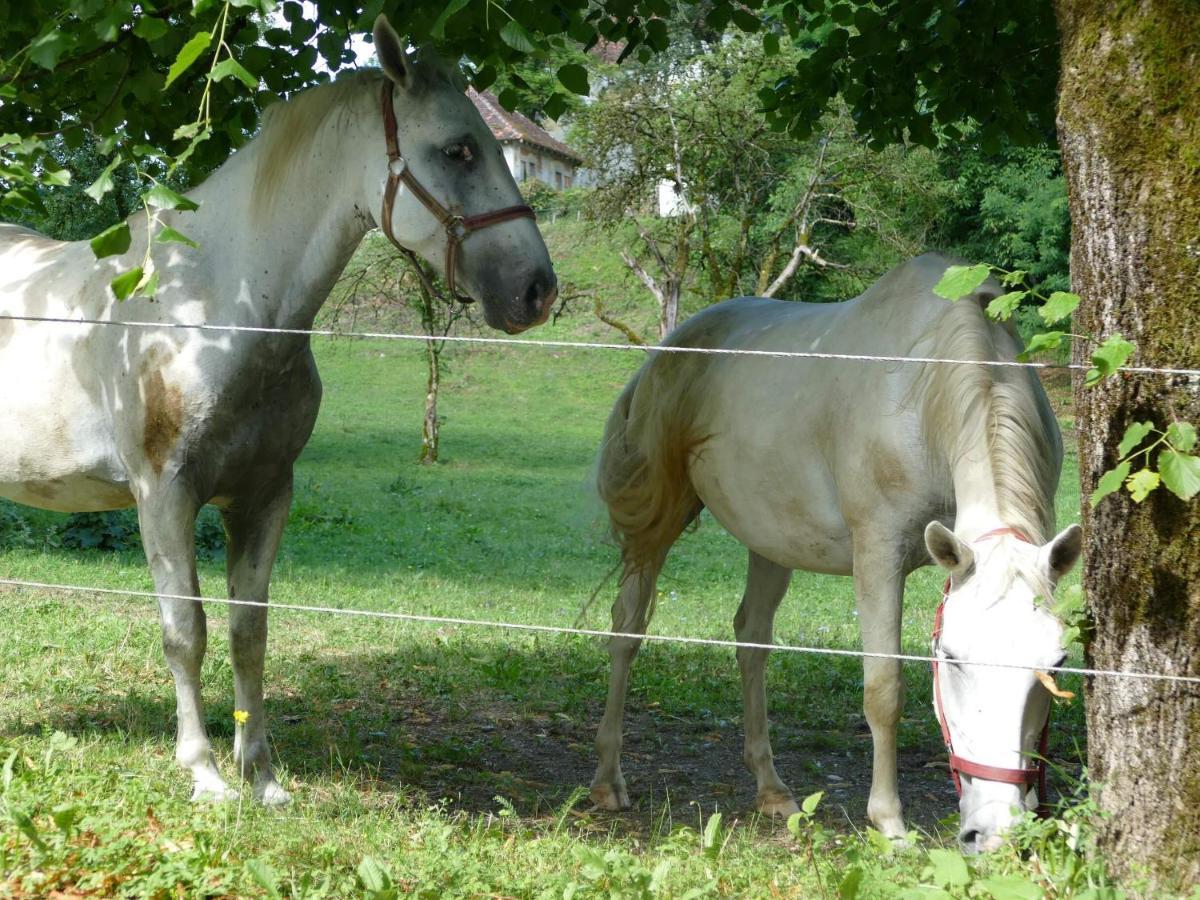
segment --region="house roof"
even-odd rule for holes
[[[582,162],[582,158],[566,144],[554,138],[534,122],[518,112],[505,110],[494,95],[487,91],[478,92],[473,88],[468,88],[468,95],[496,138],[501,142],[515,141],[531,145],[562,157],[577,164]]]

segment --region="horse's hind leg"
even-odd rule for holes
[[[267,806],[285,805],[291,798],[275,779],[266,731],[263,703],[263,676],[267,631],[267,607],[232,605],[230,609],[230,648],[235,684],[235,709],[248,715],[237,730],[234,745],[234,761],[242,778],[252,783],[254,797]],[[239,498],[222,513],[228,535],[227,564],[229,598],[267,604],[269,579],[289,510],[292,493],[290,473],[287,480],[275,490],[247,500]]]
[[[905,830],[897,784],[897,730],[904,702],[904,685],[901,661],[894,659],[864,658],[864,712],[873,737],[872,783],[868,805],[868,815],[880,832],[891,838],[904,838]],[[855,537],[853,570],[863,647],[864,652],[899,654],[904,577],[899,566],[882,542],[859,540]]]
[[[598,766],[590,788],[591,799],[597,807],[613,811],[629,808],[630,802],[620,764],[624,710],[630,670],[642,642],[641,638],[611,637],[609,643],[611,666],[610,680],[605,710],[596,738]],[[629,634],[644,634],[651,616],[657,579],[665,554],[655,562],[639,571],[625,573],[618,596],[612,608],[612,631]]]
[[[736,654],[741,675],[743,690],[745,742],[744,761],[757,781],[756,807],[765,814],[787,817],[799,810],[791,793],[776,773],[769,738],[766,708],[765,666],[770,650],[739,647]],[[739,642],[769,644],[773,641],[773,619],[790,581],[792,572],[750,551],[746,590],[734,620],[736,637]]]
[[[177,704],[176,760],[190,771],[193,779],[193,800],[225,798],[230,792],[217,769],[205,727],[201,698],[200,672],[207,641],[205,614],[200,601],[173,597],[199,597],[199,588],[195,564],[194,524],[198,505],[181,487],[165,487],[139,497],[138,508],[143,545],[159,598],[164,655],[174,678]]]

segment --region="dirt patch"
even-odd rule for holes
[[[449,808],[476,814],[500,812],[508,803],[518,815],[537,817],[560,812],[573,794],[589,785],[596,763],[592,744],[601,709],[580,722],[563,713],[529,712],[515,703],[491,701],[471,709],[449,707],[414,696],[388,705],[390,722],[364,735],[358,752],[372,780],[417,791],[428,802],[446,802]],[[634,808],[621,814],[593,813],[594,820],[627,833],[646,834],[719,811],[727,821],[754,819],[755,782],[742,762],[742,730],[738,722],[697,723],[648,708],[636,713],[631,709],[626,722],[623,767]],[[866,807],[870,783],[871,739],[861,720],[839,736],[776,725],[772,731],[777,770],[799,799],[822,790],[821,819],[841,832],[867,828]],[[935,742],[901,751],[899,762],[901,793],[909,826],[932,832],[958,808],[941,749]],[[292,757],[295,745],[285,731],[300,718],[287,717],[272,730],[279,740],[281,757],[303,781],[304,762]],[[572,807],[578,813],[590,810],[586,793]],[[310,763],[325,768],[329,757],[322,753]],[[340,729],[332,722],[317,726],[320,731]],[[334,737],[334,744],[345,751],[347,741]]]

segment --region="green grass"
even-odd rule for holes
[[[775,748],[782,773],[799,796],[825,791],[815,822],[789,833],[751,814],[753,786],[740,761],[740,690],[730,650],[649,643],[634,668],[626,767],[638,808],[619,818],[588,813],[578,794],[594,766],[591,744],[606,688],[607,657],[600,640],[283,612],[272,614],[267,669],[268,725],[294,804],[281,814],[246,803],[191,806],[186,776],[173,764],[173,690],[161,655],[156,612],[145,600],[3,590],[0,607],[0,895],[41,895],[55,889],[95,895],[490,896],[833,896],[844,879],[862,878],[858,896],[892,896],[898,885],[934,884],[927,848],[953,842],[953,794],[944,770],[923,765],[942,757],[924,666],[905,667],[909,702],[902,730],[902,794],[917,827],[916,850],[895,851],[866,832],[865,805],[870,750],[861,715],[861,675],[858,660],[774,653],[769,672]],[[297,468],[296,500],[272,584],[276,601],[570,626],[615,559],[588,483],[607,410],[641,355],[513,349],[449,349],[441,465],[418,466],[424,364],[416,347],[394,343],[320,340],[315,346],[327,390],[317,429]],[[709,520],[679,543],[664,573],[654,632],[728,639],[743,581],[745,551]],[[30,512],[30,546],[0,552],[0,571],[13,578],[139,589],[152,587],[140,552],[67,551],[41,539],[62,517]],[[778,618],[777,642],[851,648],[859,646],[850,579],[798,574]],[[234,727],[224,608],[212,606],[204,683],[209,729],[227,775]],[[904,650],[924,654],[942,577],[923,569],[908,580]],[[1084,731],[1080,705],[1057,712],[1053,755],[1073,770]],[[1016,848],[971,866],[969,886],[1003,875],[1026,878],[1032,872]],[[1078,507],[1077,470],[1070,455],[1058,500],[1060,522],[1073,521]],[[222,562],[201,562],[203,593],[224,596]],[[589,627],[606,627],[611,584],[584,618]],[[587,333],[592,326],[564,322],[538,336]],[[1043,883],[1061,870],[1042,866]]]

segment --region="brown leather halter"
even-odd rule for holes
[[[1038,759],[1035,767],[1012,769],[980,764],[955,754],[951,734],[945,717],[940,689],[939,663],[935,658],[931,663],[935,708],[949,757],[950,772],[958,795],[962,795],[961,774],[984,780],[1016,785],[1037,786],[1039,804],[1036,813],[1043,818],[1048,815],[1046,768],[1050,719],[1049,709],[1039,742]],[[944,610],[951,588],[951,580],[948,576],[944,586],[942,599],[936,611],[932,636],[933,651],[936,658],[940,643]],[[1005,535],[1011,535],[1026,543],[1031,543],[1025,535],[1016,529],[1006,527],[987,532],[974,542]]]
[[[445,267],[445,278],[451,294],[466,304],[471,299],[457,293],[455,270],[459,246],[471,232],[517,218],[537,219],[534,211],[529,205],[519,204],[480,214],[469,216],[453,213],[432,196],[411,172],[398,147],[397,126],[393,104],[393,82],[386,78],[382,87],[381,102],[388,161],[388,178],[384,195],[380,226],[390,242],[412,259],[413,253],[396,240],[392,228],[393,207],[399,183],[403,182],[417,199],[422,203],[444,228],[447,236]]]

